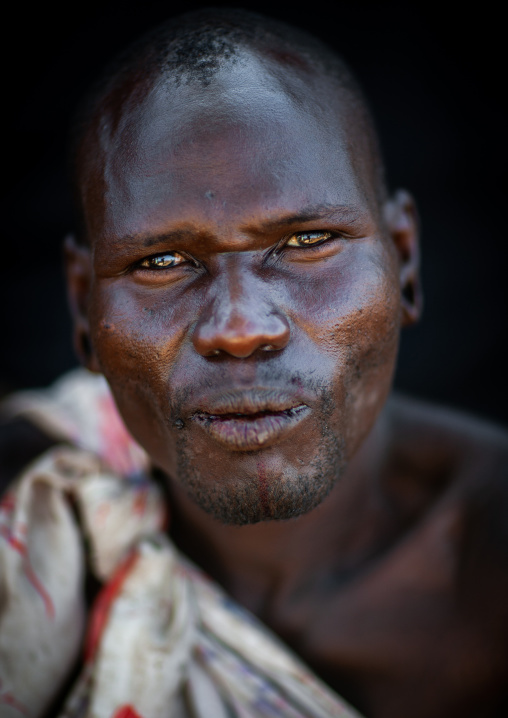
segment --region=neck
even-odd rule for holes
[[[263,613],[263,605],[275,591],[290,592],[313,578],[329,574],[330,568],[348,573],[353,571],[381,545],[386,542],[386,531],[393,519],[379,486],[380,471],[387,443],[387,420],[381,416],[329,495],[317,508],[298,518],[282,521],[268,521],[240,527],[222,524],[199,508],[176,482],[169,480],[171,515],[171,535],[174,541],[186,555],[220,583],[234,598],[257,614]]]

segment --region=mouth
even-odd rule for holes
[[[222,397],[211,405],[197,411],[192,416],[192,420],[212,438],[228,448],[241,451],[254,450],[266,447],[282,439],[312,411],[306,404],[276,392],[260,393],[247,392],[240,395],[231,395]]]

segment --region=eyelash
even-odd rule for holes
[[[175,266],[179,266],[185,262],[179,262],[175,264],[170,264],[167,266],[162,266],[159,264],[157,264],[157,260],[162,260],[166,257],[173,255],[173,256],[177,255],[181,256],[184,261],[188,261],[184,256],[177,252],[167,252],[145,258],[138,264],[136,268],[147,270],[156,269],[156,270],[163,269],[169,269]],[[151,262],[155,263],[151,266],[143,266],[147,264]]]
[[[278,254],[286,249],[305,249],[307,252],[316,249],[329,240],[340,238],[341,235],[329,231],[319,230],[314,230],[294,233],[283,240],[280,247],[275,250]],[[178,252],[165,252],[144,258],[134,268],[143,271],[159,271],[183,265],[188,262],[193,263],[191,259]],[[300,245],[290,245],[289,241],[295,237],[310,237],[310,235],[322,235],[323,239],[311,243]],[[171,255],[182,257],[183,261],[175,264],[171,264],[162,267],[156,264],[157,260],[160,260]],[[154,262],[153,266],[142,266],[146,263]]]
[[[284,243],[283,247],[305,248],[319,246],[333,237],[335,237],[333,233],[329,231],[317,230],[307,231],[295,233],[290,236]],[[306,243],[303,239],[303,245],[290,245],[289,242],[295,237],[310,237],[310,235],[324,236],[324,239],[314,242],[310,242]]]

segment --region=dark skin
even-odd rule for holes
[[[116,105],[96,125],[86,141],[91,160],[81,163],[82,193],[90,246],[67,240],[67,269],[78,345],[89,368],[105,373],[125,422],[165,477],[171,504],[173,540],[193,559],[276,632],[333,687],[371,718],[503,716],[507,650],[505,499],[502,482],[508,453],[506,436],[496,429],[389,395],[401,327],[418,320],[419,310],[417,226],[412,198],[404,191],[385,197],[377,184],[374,162],[357,132],[350,100],[327,80],[284,70],[284,89],[280,82],[281,67],[246,51],[238,64],[223,66],[206,89],[192,85],[148,87],[143,103]]]

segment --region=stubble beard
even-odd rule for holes
[[[305,471],[296,472],[291,466],[283,475],[276,476],[268,475],[261,489],[259,474],[236,479],[226,485],[218,481],[211,480],[198,469],[187,441],[183,436],[177,447],[178,481],[190,497],[200,508],[223,524],[241,526],[269,520],[286,520],[305,514],[318,506],[328,495],[345,470],[345,459],[344,442],[333,434],[325,423],[321,431],[321,440],[316,458],[310,462]],[[258,455],[261,466],[263,450],[249,453]]]

